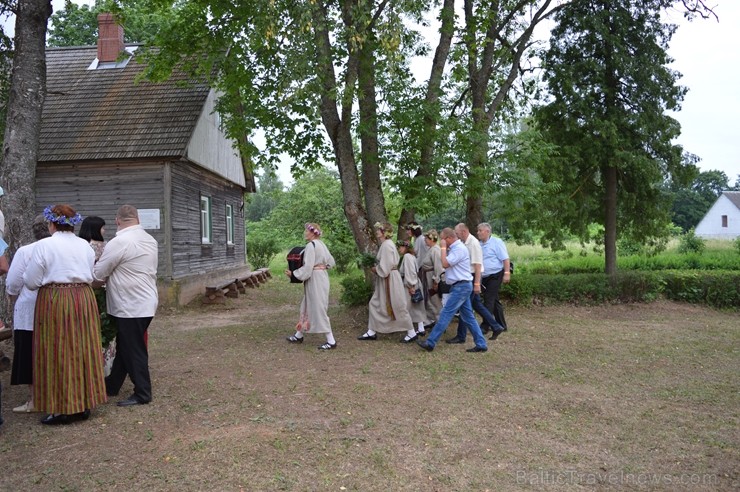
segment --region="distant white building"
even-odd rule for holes
[[[740,237],[740,191],[724,191],[695,228],[695,234],[700,237],[708,239],[725,239],[732,240]]]

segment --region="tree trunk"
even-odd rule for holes
[[[6,122],[0,170],[0,182],[5,192],[2,205],[6,223],[4,239],[9,245],[6,255],[9,261],[20,246],[31,242],[31,225],[36,211],[35,196],[35,180],[42,112],[46,89],[45,43],[48,20],[52,12],[51,0],[20,0],[17,5],[15,32],[15,48],[6,116]],[[13,307],[6,302],[6,296],[0,296],[0,309],[5,320],[9,318]]]
[[[351,116],[353,93],[357,78],[357,57],[350,57],[345,74],[344,93],[338,90],[331,51],[330,37],[327,25],[327,14],[325,6],[318,4],[313,11],[314,27],[317,54],[316,67],[318,77],[322,85],[320,108],[321,118],[333,146],[336,164],[339,171],[344,204],[344,211],[349,223],[357,247],[360,252],[367,252],[375,250],[371,228],[368,222],[367,214],[362,204],[362,195],[352,141],[351,128]],[[341,103],[341,117],[338,109]]]
[[[380,166],[378,136],[377,105],[375,83],[375,63],[374,59],[375,47],[374,33],[368,32],[367,37],[359,54],[358,74],[359,90],[358,102],[360,115],[359,133],[360,135],[362,171],[362,182],[368,219],[370,224],[387,221],[380,175]]]
[[[415,174],[415,180],[424,179],[433,175],[433,162],[438,135],[437,128],[441,113],[439,102],[441,91],[441,84],[454,33],[454,6],[455,0],[444,0],[440,15],[441,21],[440,36],[433,60],[426,90],[420,142],[420,157],[418,170]],[[404,225],[415,220],[415,211],[413,207],[402,209],[399,223],[399,237],[404,237],[400,230]],[[411,186],[405,192],[403,204],[414,203],[425,190],[421,187]]]
[[[468,61],[467,65],[472,102],[473,130],[473,145],[464,192],[466,200],[466,223],[471,229],[483,220],[482,209],[482,198],[488,178],[487,171],[490,128],[496,114],[508,97],[510,91],[519,74],[520,63],[536,26],[560,7],[547,11],[553,0],[546,0],[542,2],[526,27],[517,38],[508,42],[511,18],[528,4],[530,0],[520,0],[507,9],[499,6],[497,2],[493,2],[488,15],[484,40],[479,46],[478,39],[479,27],[477,19],[474,15],[474,0],[464,0],[464,9],[466,21],[466,34],[465,39]],[[500,80],[494,73],[503,73],[505,70],[506,76],[500,83],[499,87],[491,89],[490,85],[492,80]]]
[[[617,271],[617,251],[616,247],[617,229],[617,169],[613,166],[609,166],[604,170],[605,178],[605,204],[604,202],[605,217],[604,221],[605,229],[604,245],[605,249],[605,273],[611,276],[615,275]]]

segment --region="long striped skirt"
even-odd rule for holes
[[[88,284],[50,284],[40,288],[35,306],[34,337],[33,395],[35,409],[49,413],[72,414],[82,412],[107,401],[103,371],[103,360],[100,333],[100,321],[94,293]]]

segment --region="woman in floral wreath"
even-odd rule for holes
[[[398,267],[400,258],[394,243],[391,238],[394,231],[390,223],[376,223],[374,226],[376,230],[376,236],[380,244],[376,259],[376,266],[372,267],[372,271],[376,274],[374,292],[368,307],[368,324],[367,331],[357,339],[364,341],[377,340],[377,333],[391,333],[405,331],[408,338],[413,339],[416,335],[407,306],[407,294]]]
[[[304,333],[325,333],[327,342],[317,348],[321,350],[329,350],[337,348],[327,311],[328,307],[330,285],[327,269],[335,266],[335,261],[325,244],[320,239],[322,232],[319,226],[314,223],[306,223],[304,233],[304,238],[308,243],[303,253],[303,265],[292,272],[295,277],[303,282],[304,288],[304,295],[300,307],[300,315],[295,334],[286,339],[291,343],[303,343]],[[291,270],[285,270],[286,277],[291,277]]]
[[[408,309],[412,322],[416,327],[416,333],[412,336],[407,335],[400,339],[401,343],[410,343],[418,338],[419,333],[423,336],[425,332],[424,326],[426,322],[426,312],[423,300],[423,286],[418,274],[419,270],[415,254],[414,247],[406,240],[400,240],[396,242],[401,260],[399,268],[407,294],[407,303]],[[414,302],[414,295],[420,296],[418,301]]]
[[[89,418],[91,409],[106,401],[98,310],[92,289],[94,252],[87,242],[74,234],[74,226],[83,220],[70,205],[48,206],[43,212],[52,236],[37,242],[30,262],[24,274],[24,285],[31,290],[38,290],[34,319],[33,365],[33,398],[35,409],[49,414],[40,421],[47,425],[64,424]]]

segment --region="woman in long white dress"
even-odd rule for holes
[[[417,291],[422,295],[423,286],[419,276],[417,263],[413,248],[408,241],[400,240],[396,242],[401,260],[401,264],[399,268],[406,289],[408,309],[413,325],[416,326],[418,331],[424,332],[424,325],[426,322],[426,312],[423,299],[423,296],[419,302],[413,302],[413,297]],[[419,337],[417,332],[412,336],[407,335],[401,339],[401,343],[411,343]]]
[[[427,249],[426,255],[420,259],[421,268],[423,275],[422,282],[424,285],[424,302],[428,323],[432,324],[436,323],[442,306],[441,299],[437,292],[444,269],[441,263],[441,251],[438,243],[439,237],[436,230],[432,229],[423,234]]]
[[[376,274],[374,292],[368,307],[369,315],[367,331],[357,339],[362,341],[377,340],[377,333],[390,333],[406,331],[409,338],[415,337],[415,331],[408,311],[406,290],[398,268],[400,257],[392,239],[393,228],[389,223],[381,224],[376,222],[375,226],[377,239],[381,242],[376,258],[376,264],[371,270]]]
[[[303,253],[303,266],[293,271],[285,270],[286,277],[290,278],[291,273],[298,279],[304,282],[304,295],[300,307],[300,312],[295,334],[286,339],[291,343],[302,343],[306,333],[322,333],[326,335],[326,343],[318,347],[321,351],[335,349],[337,344],[334,338],[327,311],[328,307],[330,283],[327,270],[335,266],[335,260],[321,239],[322,232],[319,226],[313,222],[305,224],[304,239],[308,242]]]

